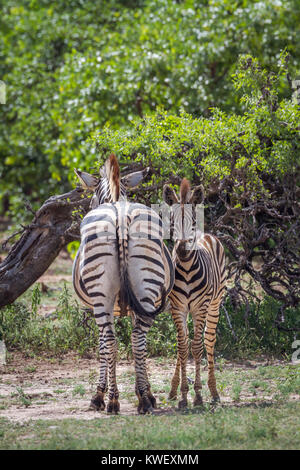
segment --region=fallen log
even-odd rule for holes
[[[63,247],[72,241],[81,239],[79,229],[81,217],[87,213],[90,200],[81,188],[77,188],[65,194],[50,197],[35,214],[31,224],[23,228],[21,237],[13,246],[8,255],[0,265],[0,308],[11,303],[27,290],[48,268],[55,259]]]

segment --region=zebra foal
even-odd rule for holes
[[[174,269],[170,255],[163,241],[161,220],[153,210],[141,204],[127,202],[125,195],[126,187],[136,186],[143,177],[143,172],[136,172],[121,179],[118,162],[115,156],[111,155],[100,172],[100,178],[77,170],[75,171],[83,187],[94,192],[91,202],[91,209],[81,222],[81,244],[73,264],[73,283],[75,291],[82,302],[93,309],[95,319],[99,329],[100,376],[96,394],[91,401],[91,407],[97,410],[105,410],[104,393],[108,392],[107,412],[119,413],[119,394],[116,378],[116,365],[117,345],[114,326],[114,315],[131,315],[133,323],[132,344],[136,376],[136,392],[139,402],[138,413],[151,412],[156,403],[151,391],[145,365],[146,345],[146,335],[156,316],[164,307],[166,298],[172,287],[174,280]]]
[[[178,350],[176,367],[171,384],[170,399],[177,399],[177,390],[181,380],[181,399],[179,403],[179,408],[187,407],[187,395],[189,390],[186,371],[189,347],[188,342],[187,315],[191,313],[194,326],[194,338],[192,342],[192,352],[195,364],[195,374],[194,389],[195,393],[194,406],[202,405],[201,389],[200,366],[203,350],[203,329],[204,331],[204,344],[206,349],[208,364],[208,386],[214,402],[219,399],[214,371],[214,347],[216,339],[216,330],[219,317],[219,308],[225,288],[225,257],[223,247],[217,238],[208,234],[197,234],[195,227],[196,223],[196,205],[201,203],[203,199],[201,187],[196,187],[192,192],[188,180],[183,179],[180,188],[180,194],[179,199],[171,187],[164,185],[163,199],[171,208],[171,230],[176,231],[176,226],[180,226],[180,237],[176,239],[172,255],[175,268],[175,283],[169,296],[171,305],[172,316],[177,329]]]

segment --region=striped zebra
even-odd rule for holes
[[[187,407],[188,382],[186,372],[187,361],[189,352],[187,320],[187,315],[191,312],[194,328],[194,338],[192,342],[192,352],[195,364],[195,374],[194,389],[195,393],[194,406],[202,405],[200,370],[200,364],[203,352],[203,329],[204,331],[204,344],[206,349],[208,364],[208,385],[213,401],[218,401],[219,397],[216,387],[216,381],[214,371],[214,347],[216,339],[216,330],[219,317],[219,308],[225,288],[225,259],[224,250],[219,240],[214,236],[196,232],[196,205],[203,201],[202,187],[198,186],[192,192],[188,180],[183,179],[180,188],[180,195],[179,200],[173,189],[165,185],[163,192],[163,199],[171,208],[171,230],[175,231],[176,225],[180,227],[180,237],[176,239],[172,255],[175,268],[175,282],[170,297],[172,316],[177,329],[178,352],[176,366],[171,384],[170,399],[176,399],[181,374],[181,399],[179,403],[179,408]]]
[[[116,378],[116,364],[117,346],[113,317],[119,315],[131,315],[133,326],[131,339],[135,365],[136,381],[135,390],[139,401],[138,413],[152,412],[156,404],[155,399],[151,392],[146,370],[146,335],[156,316],[164,307],[167,295],[171,291],[174,281],[174,270],[170,254],[163,242],[161,219],[152,209],[141,204],[127,202],[125,195],[126,187],[135,187],[144,176],[144,172],[136,172],[121,179],[118,162],[115,156],[111,155],[101,170],[99,178],[87,173],[76,170],[77,175],[83,187],[94,192],[91,202],[91,209],[81,222],[81,244],[73,264],[73,283],[75,291],[83,303],[93,309],[94,316],[99,329],[100,376],[96,394],[91,401],[91,408],[98,410],[105,410],[104,394],[108,391],[107,413],[119,413],[119,394]]]

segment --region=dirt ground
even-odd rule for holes
[[[10,402],[8,408],[0,410],[0,416],[7,418],[15,422],[22,422],[32,419],[60,419],[69,418],[92,419],[96,416],[107,417],[106,413],[96,413],[89,410],[89,402],[95,388],[89,381],[90,372],[95,378],[98,368],[98,360],[78,359],[74,356],[61,360],[51,360],[26,359],[20,354],[16,354],[12,362],[0,368],[0,391],[1,401],[5,403]],[[130,415],[135,413],[135,405],[122,398],[122,414]],[[130,370],[132,365],[121,362],[118,366],[118,372],[122,374]],[[28,406],[24,405],[16,387],[23,390],[30,403]],[[122,394],[122,383],[119,387]]]
[[[19,353],[15,353],[8,364],[0,367],[0,416],[15,422],[22,423],[29,420],[52,420],[70,418],[83,419],[106,418],[110,416],[105,412],[97,412],[89,410],[90,399],[95,390],[98,374],[98,361],[94,359],[83,359],[73,355],[68,355],[62,359],[40,358],[25,358]],[[217,380],[221,388],[221,394],[222,406],[244,406],[252,402],[271,404],[275,393],[272,388],[263,389],[257,388],[254,396],[249,387],[243,387],[237,401],[232,392],[236,384],[240,384],[241,380],[250,383],[255,376],[258,367],[268,367],[267,363],[248,362],[247,365],[228,363],[222,367],[222,371],[217,371]],[[167,398],[170,382],[174,368],[175,362],[167,359],[163,360],[159,359],[148,359],[147,364],[153,392],[156,397],[158,406],[156,413],[161,414],[172,414],[176,412],[177,402],[170,402]],[[120,394],[121,416],[137,415],[137,403],[134,391],[134,382],[135,378],[133,363],[130,361],[120,360],[117,367],[118,383]],[[208,403],[210,399],[206,384],[203,388],[203,399]],[[188,369],[188,376],[193,378],[193,363],[189,360]],[[202,378],[205,384],[207,378],[207,372],[204,367]],[[289,396],[289,400],[299,400],[299,395]],[[281,368],[281,363],[273,363],[272,368]],[[192,378],[189,378],[190,390],[192,390]],[[192,394],[190,394],[190,405],[192,405]]]
[[[70,355],[62,360],[32,359],[26,359],[20,354],[15,354],[13,359],[6,365],[0,367],[0,402],[5,409],[0,409],[0,416],[15,422],[21,422],[39,419],[61,419],[68,418],[93,419],[97,417],[108,418],[107,412],[96,412],[89,409],[90,399],[94,392],[98,374],[99,362],[95,359],[83,359]],[[123,360],[118,363],[117,370],[119,379],[118,384],[120,395],[121,415],[137,415],[136,407],[137,403],[134,393],[134,366],[132,362]],[[152,360],[148,360],[148,368],[150,372],[150,378],[154,376],[158,379],[163,374],[166,378],[166,364],[163,368]],[[165,408],[164,403],[160,403],[161,411],[171,411],[172,407]],[[17,389],[21,389],[29,404],[25,403]],[[156,380],[155,391],[159,388],[159,384]]]

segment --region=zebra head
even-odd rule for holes
[[[136,186],[144,179],[148,172],[149,168],[139,171],[131,173],[121,178],[120,175],[120,170],[117,158],[114,154],[111,154],[99,172],[99,176],[94,175],[75,169],[75,172],[83,188],[93,192],[94,194],[91,200],[90,209],[94,209],[101,204],[115,202],[126,197],[126,190]]]
[[[163,200],[171,207],[170,228],[171,236],[175,243],[174,247],[179,258],[184,258],[190,254],[188,253],[191,249],[195,249],[196,237],[196,206],[204,201],[204,190],[202,185],[197,186],[192,190],[189,182],[185,177],[181,183],[179,197],[175,193],[174,189],[167,185],[164,186],[163,191]]]

